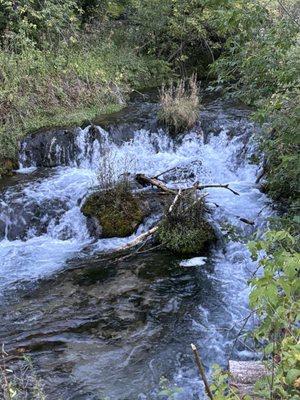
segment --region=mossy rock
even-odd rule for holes
[[[99,225],[101,232],[101,237],[111,238],[112,237],[125,237],[131,235],[143,221],[144,213],[139,201],[132,195],[130,191],[125,188],[116,187],[116,188],[98,192],[91,195],[87,198],[81,209],[82,213],[87,217],[94,220]]]
[[[16,160],[10,159],[0,159],[0,178],[4,176],[8,176],[12,175],[13,171],[13,170],[18,168],[18,163]]]
[[[194,193],[188,193],[181,198],[181,199],[174,208],[172,214],[166,212],[165,216],[159,226],[157,235],[158,239],[167,249],[179,254],[198,254],[205,249],[208,244],[216,239],[214,230],[210,223],[206,220],[205,215],[206,208],[205,205],[204,200],[198,199],[197,201]]]
[[[198,227],[191,227],[184,225],[171,227],[165,219],[159,226],[158,235],[159,240],[163,243],[167,249],[179,254],[196,254],[204,250],[205,247],[211,242],[215,240],[215,234],[213,229],[210,224],[206,221],[202,221]]]

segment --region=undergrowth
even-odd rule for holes
[[[0,360],[0,396],[2,400],[46,400],[47,398],[44,391],[44,383],[38,376],[31,360],[28,356],[24,355],[20,359],[14,366],[6,361],[13,357],[9,354],[2,348],[2,352]]]
[[[172,84],[168,87],[163,85],[160,92],[160,101],[161,109],[158,116],[161,121],[168,127],[171,133],[176,134],[192,128],[195,124],[199,116],[200,103],[196,75],[193,75],[190,79],[186,81],[182,79],[176,84]]]
[[[78,125],[84,120],[93,118],[101,113],[114,111],[125,105],[127,94],[131,91],[133,86],[137,88],[156,83],[165,72],[165,66],[146,57],[137,56],[134,51],[126,46],[121,47],[116,45],[113,41],[103,40],[94,41],[87,44],[82,37],[82,45],[76,43],[65,47],[61,45],[54,49],[42,50],[33,45],[29,45],[17,54],[6,49],[0,50],[0,170],[6,159],[15,159],[18,147],[17,143],[20,138],[27,133],[46,126],[69,125]]]

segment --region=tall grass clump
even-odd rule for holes
[[[158,233],[158,240],[169,250],[178,254],[198,254],[205,249],[206,245],[215,239],[215,234],[211,224],[207,221],[206,216],[207,209],[203,198],[198,198],[194,190],[189,190],[182,194],[175,203],[171,206],[173,212],[170,212],[170,207],[166,212],[159,226]]]
[[[160,101],[161,109],[159,113],[159,120],[165,124],[169,129],[170,133],[177,134],[193,127],[198,119],[200,106],[199,93],[197,82],[196,75],[192,75],[187,81],[182,79],[176,84],[172,84],[167,88],[164,84],[160,91]]]

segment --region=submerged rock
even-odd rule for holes
[[[96,236],[109,238],[114,237],[125,237],[134,233],[137,228],[142,222],[145,216],[145,209],[139,200],[125,187],[118,185],[117,187],[110,189],[97,192],[90,195],[86,200],[81,209],[82,213],[88,218],[88,227],[92,235]]]

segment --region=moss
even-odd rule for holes
[[[4,160],[0,160],[0,177],[11,175],[13,170],[18,168],[18,164],[16,160],[10,159],[2,159]]]
[[[135,231],[139,224],[143,221],[144,215],[137,199],[125,188],[118,186],[116,188],[96,193],[88,197],[81,210],[86,217],[91,217],[96,218],[102,229],[102,237],[125,237],[130,235]]]
[[[182,198],[173,210],[172,214],[167,213],[159,225],[158,234],[158,239],[167,249],[179,254],[195,254],[201,252],[209,242],[215,240],[215,234],[213,228],[205,218],[205,205],[203,200],[195,201],[195,193],[188,193]]]

